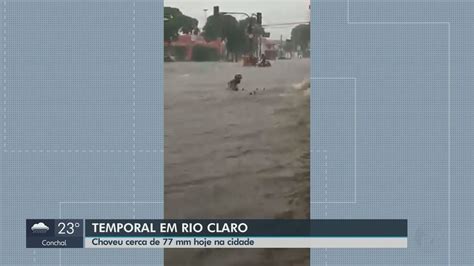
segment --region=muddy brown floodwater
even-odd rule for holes
[[[309,97],[304,91],[296,89],[292,86],[310,77],[310,60],[285,60],[274,62],[272,68],[245,68],[235,63],[165,63],[165,217],[169,219],[190,218],[269,218],[292,219],[309,217],[309,118],[310,114]],[[309,249],[178,249],[165,251],[165,265],[191,266],[241,266],[261,265],[276,266],[309,265]],[[237,73],[243,74],[243,79],[238,92],[226,90],[227,83]]]

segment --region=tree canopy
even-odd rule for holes
[[[164,7],[164,16],[165,20],[164,25],[164,40],[169,41],[173,40],[177,38],[180,32],[187,34],[192,32],[197,29],[198,25],[198,20],[194,18],[184,15],[178,8],[168,7]]]
[[[215,40],[219,38],[226,40],[226,47],[228,52],[236,56],[251,52],[256,42],[248,37],[250,32],[254,35],[263,34],[263,28],[256,23],[256,18],[253,17],[238,21],[234,16],[221,14],[220,15],[208,17],[206,24],[203,29],[203,35],[208,41]],[[248,27],[252,24],[251,28]]]
[[[203,29],[203,35],[207,41],[211,41],[220,38],[226,41],[226,47],[229,53],[236,55],[240,54],[242,52],[246,42],[245,43],[246,38],[245,33],[239,25],[239,23],[236,18],[230,15],[215,15],[208,17],[206,24]]]
[[[307,50],[309,45],[310,39],[310,25],[308,24],[300,24],[292,29],[291,36],[291,38],[295,46],[300,46],[302,50]]]

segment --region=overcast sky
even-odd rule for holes
[[[199,29],[205,25],[205,13],[204,9],[208,9],[207,14],[210,17],[213,13],[213,6],[219,5],[221,12],[229,11],[251,13],[262,12],[263,16],[263,24],[269,24],[293,22],[300,22],[309,21],[310,16],[310,12],[309,8],[310,0],[228,0],[164,0],[165,6],[177,7],[186,15],[193,17],[199,20]],[[295,25],[280,27],[267,27],[266,30],[271,33],[271,39],[279,39],[282,34],[284,39],[291,37],[291,30]],[[246,17],[233,15],[238,19],[243,19]]]

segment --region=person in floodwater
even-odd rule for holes
[[[232,80],[228,82],[228,89],[230,89],[234,91],[238,91],[239,90],[238,85],[238,83],[239,85],[242,79],[242,75],[240,74],[236,74]]]

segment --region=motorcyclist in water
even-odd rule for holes
[[[271,66],[270,62],[268,61],[267,60],[265,54],[262,54],[261,56],[261,60],[258,64],[259,67],[267,67]]]

